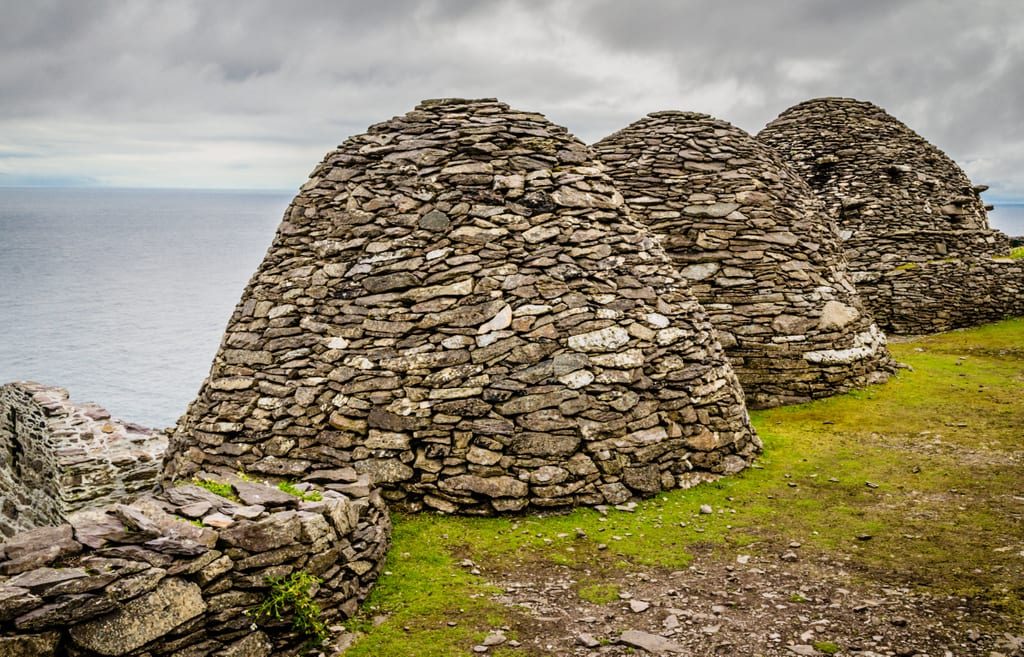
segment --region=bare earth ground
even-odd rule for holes
[[[687,570],[625,574],[620,582],[621,599],[600,606],[580,599],[574,592],[574,573],[567,568],[551,567],[542,573],[533,571],[528,578],[504,577],[494,583],[506,592],[494,598],[516,610],[513,629],[527,655],[632,655],[643,643],[622,643],[620,637],[626,630],[639,630],[666,639],[659,649],[656,638],[651,653],[700,656],[739,655],[786,656],[826,654],[830,644],[844,646],[842,654],[934,657],[968,655],[1024,655],[1024,635],[964,628],[989,628],[1013,623],[1014,619],[998,619],[990,609],[974,608],[966,600],[915,592],[897,585],[855,583],[843,563],[803,554],[800,548],[778,546],[778,556],[740,555],[732,562],[700,555]]]
[[[809,551],[798,542],[772,544],[776,539],[734,550],[689,548],[697,555],[688,569],[672,571],[651,569],[610,579],[606,570],[601,578],[619,589],[618,599],[601,605],[583,600],[575,593],[585,572],[552,564],[531,565],[529,574],[504,573],[490,581],[505,592],[493,598],[516,612],[511,627],[526,655],[616,656],[639,653],[698,656],[745,655],[766,657],[827,654],[912,657],[954,657],[976,655],[991,657],[1024,657],[1024,618],[992,608],[981,601],[928,592],[927,587],[894,572],[866,572],[851,565],[849,555],[840,559]],[[966,469],[996,465],[1024,466],[1024,452],[993,449],[966,449],[939,442],[894,441],[890,447],[909,453],[953,452]],[[993,490],[1017,524],[1022,520],[1024,498]],[[948,508],[977,503],[955,489],[929,501]],[[1024,569],[1024,542],[1011,534],[1007,546],[992,546],[995,552],[1017,550]],[[870,537],[863,535],[852,551],[873,549]],[[922,536],[906,535],[908,551]],[[648,633],[649,637],[626,633],[630,630]]]

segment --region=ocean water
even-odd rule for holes
[[[68,388],[73,401],[96,401],[118,417],[157,428],[171,426],[184,411],[207,374],[229,318],[247,282],[269,246],[292,193],[279,192],[34,188],[0,188],[0,383],[25,379]]]

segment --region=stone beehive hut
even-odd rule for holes
[[[785,111],[759,134],[757,138],[780,153],[823,201],[838,225],[855,283],[867,305],[883,328],[902,333],[928,332],[971,325],[1021,312],[1020,293],[1024,287],[1018,264],[993,262],[993,257],[1009,254],[1007,236],[990,228],[980,194],[986,187],[973,185],[957,164],[932,144],[874,104],[846,98],[822,98],[804,102]]]
[[[426,101],[410,113],[373,127],[328,154],[288,209],[273,244],[234,313],[207,382],[177,427],[169,473],[181,477],[197,469],[236,469],[284,477],[320,476],[348,464],[383,487],[386,498],[414,509],[426,506],[449,512],[487,513],[571,504],[617,502],[686,483],[691,469],[720,473],[740,469],[760,445],[747,420],[741,390],[704,313],[655,240],[631,218],[611,180],[595,166],[586,146],[538,114],[519,112],[491,99]]]
[[[895,364],[885,348],[885,339],[865,311],[848,276],[834,224],[806,184],[769,149],[738,128],[702,113],[656,112],[597,143],[594,150],[625,197],[633,215],[655,232],[702,304],[707,309],[743,385],[748,405],[765,406],[805,401],[887,379]]]

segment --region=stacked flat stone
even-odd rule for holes
[[[757,138],[780,153],[821,198],[839,226],[853,278],[866,305],[882,328],[899,333],[924,333],[970,326],[1022,312],[1020,267],[1013,263],[993,262],[993,257],[1009,255],[1009,240],[1004,234],[990,228],[981,194],[987,187],[973,185],[959,166],[936,147],[876,105],[847,98],[821,98],[801,103],[785,111],[759,134]]]
[[[269,579],[286,578],[299,571],[320,580],[305,591],[321,609],[325,624],[353,613],[379,572],[391,535],[386,505],[377,493],[357,500],[325,490],[320,501],[305,501],[265,484],[235,479],[233,489],[240,501],[234,502],[193,484],[172,488],[162,495],[71,514],[67,523],[23,532],[0,546],[0,654],[22,657],[52,657],[56,655],[150,657],[165,655],[259,657],[302,654],[309,638],[292,631],[293,610],[284,605],[281,620],[252,614],[271,592]]]
[[[886,380],[895,367],[882,334],[864,308],[848,276],[835,225],[807,185],[770,150],[742,130],[705,114],[669,111],[653,113],[592,146],[620,191],[631,212],[656,234],[709,314],[742,384],[749,407],[761,407],[803,402]]]
[[[110,413],[95,404],[72,404],[66,390],[31,382],[15,382],[0,387],[0,538],[12,536],[18,531],[61,523],[71,512],[133,497],[156,488],[168,439],[163,433],[110,417]]]
[[[411,510],[427,507],[448,512],[489,513],[578,504],[617,503],[688,483],[692,469],[721,474],[741,469],[760,447],[744,408],[741,389],[704,312],[653,237],[630,217],[619,192],[593,161],[586,146],[538,114],[516,111],[497,101],[450,99],[424,102],[408,114],[374,126],[327,154],[290,206],[267,255],[235,311],[207,381],[176,430],[169,474],[185,478],[198,468],[302,478],[350,465],[384,488],[384,497]]]

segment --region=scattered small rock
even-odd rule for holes
[[[489,635],[483,640],[482,645],[490,647],[491,646],[501,645],[507,641],[507,638],[501,632],[497,632]]]
[[[683,653],[686,648],[661,636],[637,630],[626,630],[619,638],[619,643],[644,650],[654,655],[659,655],[667,652],[678,653]]]

